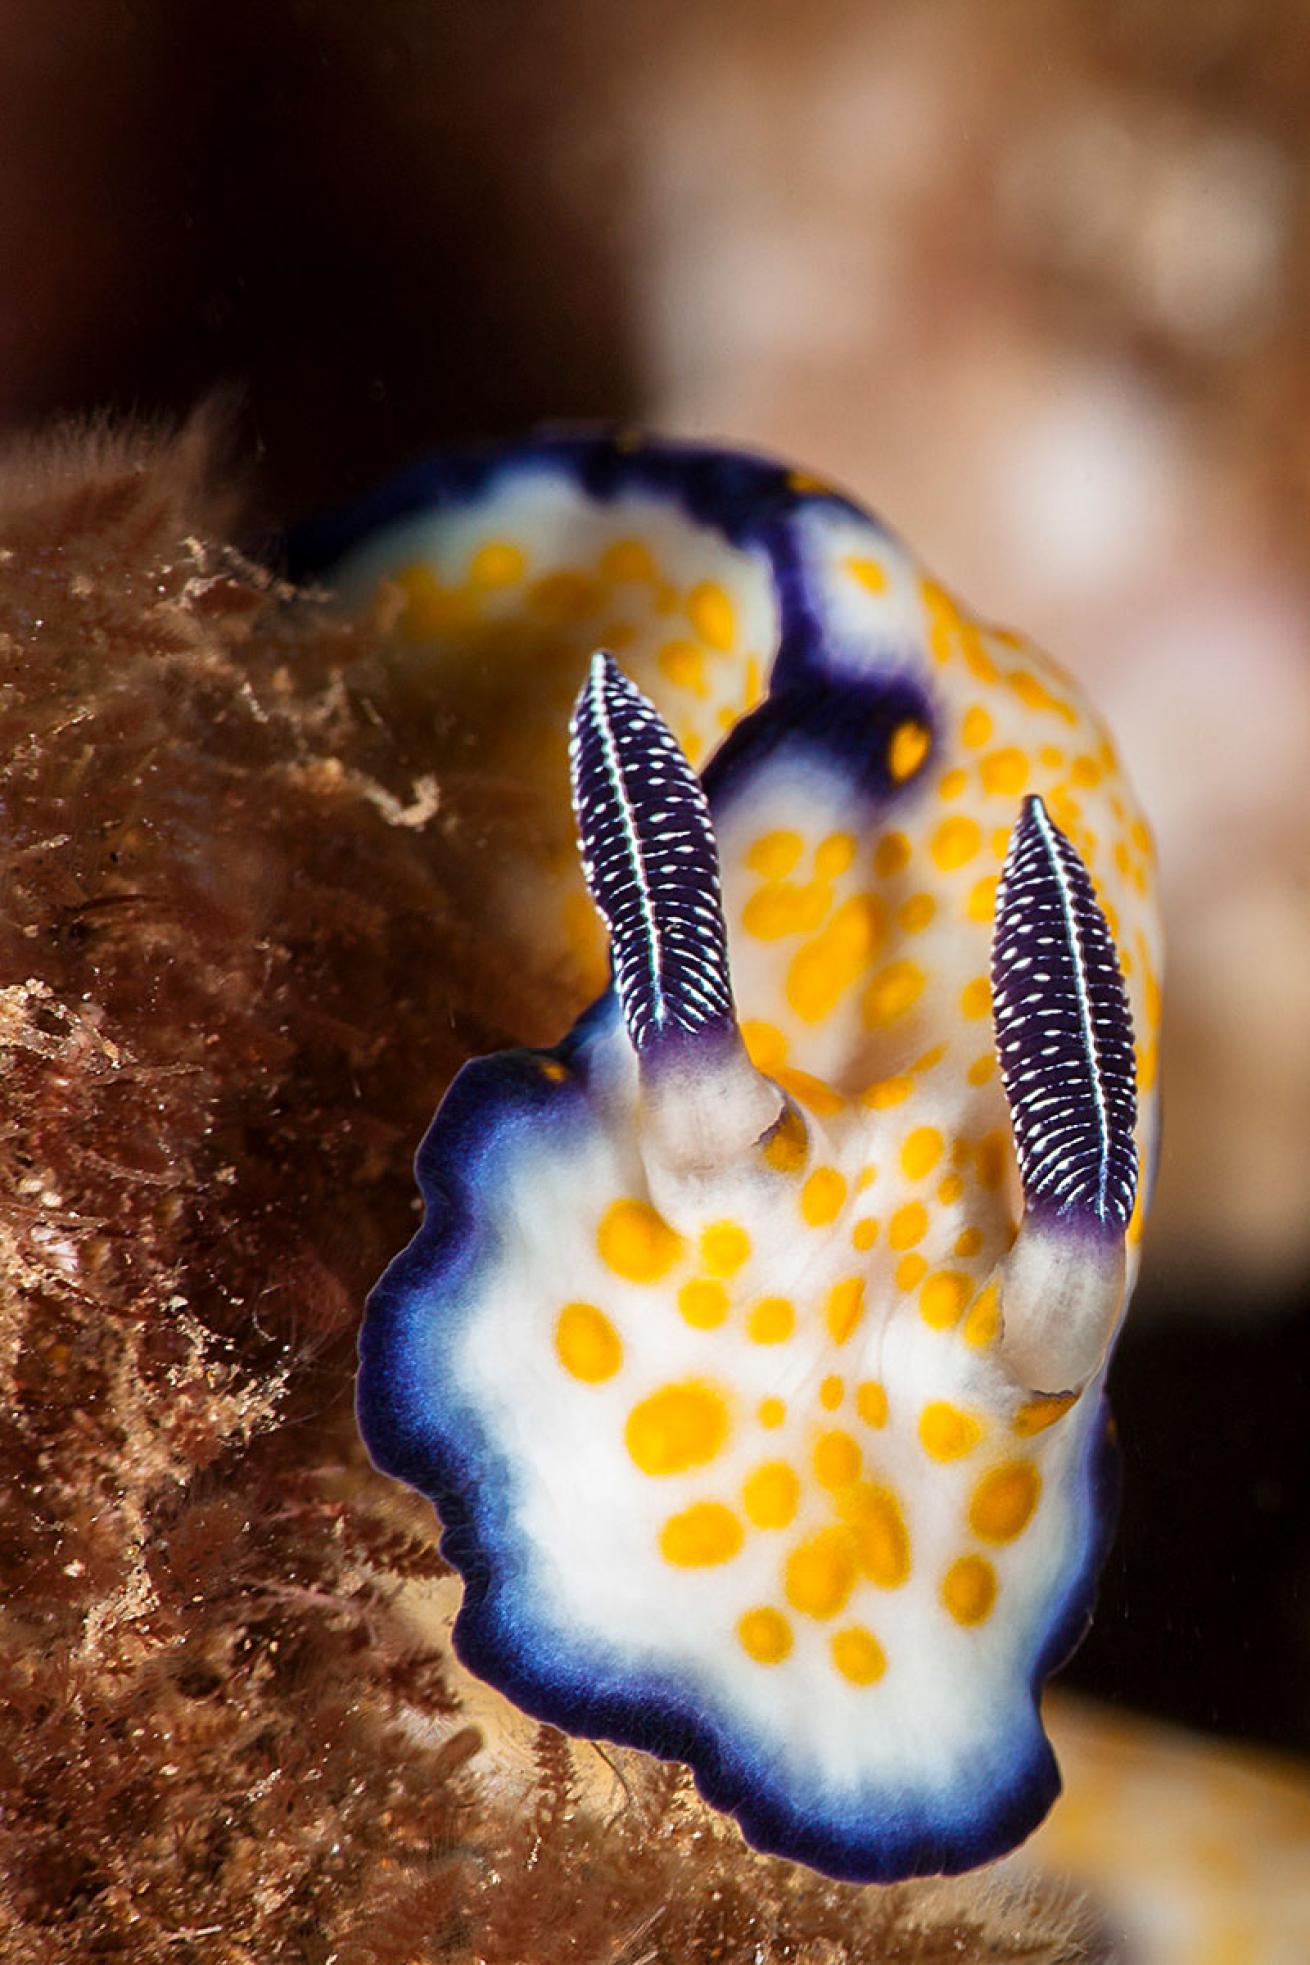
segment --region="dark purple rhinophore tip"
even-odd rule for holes
[[[1068,839],[1052,822],[1040,797],[1028,797],[1011,836],[997,899],[992,958],[993,1015],[1003,1081],[1009,1105],[1026,1205],[1040,1212],[1122,1232],[1131,1216],[1137,1184],[1135,1057],[1131,1016],[1115,944],[1084,864]]]
[[[663,1040],[733,1027],[733,1011],[717,852],[709,809],[699,780],[658,712],[605,653],[597,653],[573,714],[570,749],[574,803],[586,882],[610,933],[615,981],[628,1032],[638,1053]]]

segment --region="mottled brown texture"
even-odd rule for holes
[[[429,1513],[367,1469],[350,1421],[351,1340],[364,1291],[414,1221],[409,1158],[436,1096],[464,1055],[566,1014],[546,978],[505,978],[493,931],[458,917],[447,874],[461,813],[424,766],[432,723],[377,651],[219,544],[222,517],[202,494],[203,430],[166,445],[82,437],[0,462],[0,799],[5,877],[0,924],[0,1399],[0,1958],[8,1965],[210,1965],[702,1961],[1047,1960],[1083,1957],[1067,1904],[1006,1893],[995,1877],[881,1892],[846,1889],[750,1853],[691,1797],[679,1771],[625,1755],[622,1807],[606,1814],[577,1792],[574,1753],[546,1729],[518,1762],[492,1727],[471,1725],[453,1665],[398,1602],[443,1574]]]

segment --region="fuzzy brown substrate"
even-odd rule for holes
[[[570,1757],[548,1731],[519,1775],[467,1720],[444,1653],[420,1648],[395,1594],[441,1572],[431,1517],[366,1468],[351,1425],[352,1337],[364,1291],[414,1225],[411,1154],[438,1094],[464,1056],[566,1015],[549,976],[510,979],[488,927],[463,919],[450,871],[461,818],[423,756],[439,724],[382,654],[227,550],[202,492],[203,441],[71,439],[0,462],[0,1065],[0,1399],[0,1957],[27,1965],[107,1959],[368,1965],[576,1960],[1056,1959],[1082,1955],[1059,1903],[1004,1897],[994,1882],[861,1893],[755,1857],[692,1800],[678,1772],[633,1758],[617,1816],[579,1806]]]

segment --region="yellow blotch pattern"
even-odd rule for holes
[[[874,870],[879,877],[884,879],[891,878],[909,863],[911,856],[911,847],[905,835],[899,832],[891,832],[882,836],[874,851]]]
[[[966,1316],[962,1333],[966,1344],[975,1349],[985,1348],[995,1341],[1001,1331],[1001,1318],[999,1285],[993,1281],[982,1289]]]
[[[789,882],[775,882],[761,888],[748,897],[742,911],[743,927],[757,940],[775,940],[802,933],[812,933],[822,922],[830,904],[831,892],[827,882],[814,881],[802,885]]]
[[[476,585],[490,588],[513,584],[523,577],[527,569],[526,556],[517,545],[510,541],[490,540],[478,547],[471,556],[468,571],[469,579]]]
[[[821,1022],[836,1006],[845,992],[857,981],[876,952],[884,931],[883,905],[876,895],[861,892],[842,902],[816,937],[798,950],[789,967],[786,984],[787,1001],[799,1017],[808,1022]]]
[[[910,1538],[899,1499],[894,1490],[883,1484],[862,1483],[843,1499],[842,1510],[854,1533],[858,1564],[864,1575],[879,1588],[894,1589],[903,1585],[910,1575],[911,1563]]]
[[[785,1595],[792,1608],[816,1619],[826,1618],[839,1613],[849,1597],[857,1575],[854,1538],[848,1530],[827,1527],[797,1545],[788,1555],[784,1572]]]
[[[678,1294],[678,1306],[681,1314],[687,1323],[696,1329],[712,1329],[722,1324],[727,1317],[729,1305],[728,1293],[721,1282],[708,1278],[696,1278],[683,1285]]]
[[[923,1286],[920,1298],[920,1313],[925,1323],[934,1329],[943,1330],[953,1328],[962,1314],[971,1294],[971,1283],[967,1275],[954,1271],[938,1271],[928,1277]]]
[[[728,1562],[740,1552],[744,1537],[740,1522],[729,1508],[718,1502],[699,1502],[668,1519],[662,1527],[659,1539],[660,1552],[668,1563],[682,1567],[704,1567]]]
[[[597,1306],[576,1300],[565,1305],[559,1314],[555,1331],[555,1349],[562,1365],[574,1377],[586,1383],[600,1383],[614,1376],[622,1365],[623,1344],[609,1318]]]
[[[861,1450],[850,1434],[841,1429],[834,1429],[821,1435],[814,1449],[813,1464],[816,1477],[822,1486],[833,1489],[849,1486],[858,1479],[862,1464]]]
[[[729,1415],[726,1401],[717,1388],[696,1380],[663,1386],[633,1408],[625,1425],[625,1443],[632,1459],[642,1472],[655,1477],[676,1474],[712,1461],[728,1439]]]
[[[680,1239],[649,1203],[627,1197],[613,1203],[602,1218],[597,1233],[597,1246],[601,1258],[612,1271],[627,1280],[641,1284],[655,1283],[665,1275],[680,1253]]]
[[[897,727],[892,736],[888,756],[888,770],[894,783],[904,782],[920,768],[927,756],[931,746],[931,733],[922,725],[913,721],[907,721]]]
[[[899,908],[897,918],[899,926],[907,933],[920,933],[930,925],[936,912],[936,899],[928,892],[919,892],[909,897]]]
[[[800,1482],[794,1470],[783,1460],[764,1462],[748,1475],[743,1485],[743,1508],[749,1520],[759,1529],[779,1529],[787,1526],[794,1517],[799,1500]]]
[[[725,652],[731,648],[736,632],[736,617],[732,602],[725,590],[716,583],[704,582],[695,586],[688,597],[687,612],[694,630],[709,647],[717,652]]]
[[[930,1457],[942,1463],[964,1457],[976,1446],[982,1435],[982,1428],[978,1419],[946,1401],[933,1401],[925,1406],[920,1415],[918,1431],[921,1444]]]
[[[747,1610],[737,1624],[737,1635],[742,1647],[755,1662],[766,1665],[781,1663],[790,1653],[793,1645],[791,1628],[783,1614],[767,1605]]]
[[[859,1417],[872,1428],[883,1428],[887,1422],[889,1409],[886,1391],[880,1382],[873,1380],[864,1380],[856,1388],[856,1406]]]
[[[868,1028],[885,1027],[909,1012],[922,992],[925,981],[923,970],[911,960],[899,960],[888,965],[875,976],[864,998],[863,1010],[864,1022]]]
[[[697,644],[688,640],[674,639],[663,644],[657,652],[656,661],[661,674],[676,687],[684,688],[699,696],[708,696],[709,688],[703,651]]]
[[[789,1107],[771,1132],[762,1149],[764,1160],[773,1171],[783,1174],[796,1174],[804,1164],[807,1156],[807,1138],[804,1123],[798,1112]]]
[[[864,1627],[853,1625],[834,1634],[830,1647],[834,1664],[839,1673],[853,1685],[866,1686],[874,1683],[885,1674],[886,1658],[882,1647],[875,1636]]]
[[[920,1179],[930,1173],[940,1159],[943,1149],[943,1139],[939,1129],[929,1126],[915,1128],[908,1136],[901,1147],[900,1160],[903,1171],[909,1179]]]
[[[748,1334],[753,1342],[762,1345],[784,1342],[791,1336],[795,1325],[795,1311],[790,1299],[775,1296],[762,1299],[751,1308],[747,1324]]]
[[[878,1219],[871,1217],[863,1217],[856,1222],[851,1235],[852,1245],[857,1251],[864,1252],[875,1245],[879,1229]]]
[[[957,1623],[967,1627],[982,1623],[991,1613],[997,1593],[997,1583],[994,1568],[985,1558],[969,1555],[956,1560],[946,1572],[941,1588],[941,1595],[944,1606]]]
[[[648,582],[657,579],[657,569],[649,548],[639,539],[621,538],[615,540],[604,549],[599,562],[600,571],[607,580],[618,583]]]
[[[992,718],[986,709],[979,705],[973,705],[967,711],[962,722],[961,733],[963,743],[970,748],[982,748],[990,739],[993,728]]]
[[[761,1426],[768,1430],[775,1430],[782,1425],[786,1417],[785,1403],[778,1397],[766,1397],[759,1405],[757,1415]]]
[[[1015,1539],[1027,1526],[1037,1505],[1040,1494],[1040,1474],[1029,1461],[1017,1460],[1000,1464],[984,1475],[975,1488],[969,1507],[969,1527],[982,1540],[1001,1544]]]
[[[844,1176],[834,1168],[825,1166],[816,1169],[804,1182],[800,1195],[800,1209],[804,1220],[811,1227],[825,1226],[834,1220],[845,1201],[847,1186]]]
[[[840,1280],[830,1289],[825,1306],[825,1322],[830,1336],[836,1344],[841,1345],[848,1341],[860,1322],[864,1309],[865,1284],[862,1278],[853,1277]]]
[[[969,1019],[974,1020],[988,1015],[991,1007],[991,987],[989,978],[985,976],[975,977],[963,987],[960,994],[960,1006],[962,1014]]]
[[[878,562],[867,556],[848,555],[842,563],[847,574],[870,593],[881,594],[886,591],[888,583],[885,570]]]
[[[760,1070],[771,1076],[784,1065],[787,1053],[787,1041],[782,1032],[774,1025],[761,1020],[747,1019],[740,1024],[741,1036],[751,1062]]]
[[[983,758],[979,767],[981,779],[986,793],[998,795],[1017,796],[1025,790],[1029,775],[1029,759],[1023,751],[1011,746],[991,753]]]
[[[941,824],[934,833],[930,849],[934,862],[943,871],[953,871],[967,863],[977,852],[982,839],[976,822],[966,817],[952,817]]]
[[[928,1212],[921,1202],[916,1201],[905,1204],[894,1212],[889,1224],[888,1238],[891,1248],[897,1252],[910,1248],[922,1238],[928,1226]]]
[[[840,1377],[830,1374],[823,1379],[820,1386],[820,1401],[826,1411],[834,1411],[841,1405],[844,1395],[844,1383]]]
[[[914,1089],[913,1081],[908,1075],[898,1074],[893,1077],[878,1081],[867,1087],[861,1095],[861,1104],[875,1110],[887,1109],[905,1101]]]
[[[1025,1438],[1035,1436],[1057,1422],[1077,1401],[1078,1393],[1040,1395],[1024,1403],[1018,1410],[1012,1422],[1012,1430],[1016,1436]]]
[[[848,869],[854,861],[856,850],[856,841],[854,835],[846,831],[839,831],[829,835],[822,840],[815,852],[814,869],[817,877],[826,880],[836,879]]]
[[[708,1225],[700,1236],[700,1254],[705,1265],[716,1277],[731,1277],[742,1267],[749,1257],[751,1249],[750,1239],[746,1231],[733,1221],[724,1221]]]
[[[755,840],[746,854],[745,863],[748,869],[767,879],[782,879],[792,872],[800,859],[804,848],[804,843],[800,834],[791,829],[779,829],[760,836]]]

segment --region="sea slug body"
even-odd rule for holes
[[[610,944],[612,983],[557,1046],[475,1060],[451,1086],[418,1156],[424,1223],[372,1294],[360,1342],[359,1423],[376,1464],[432,1497],[465,1589],[454,1640],[465,1662],[529,1712],[568,1730],[682,1759],[753,1844],[846,1879],[879,1880],[969,1867],[1014,1847],[1050,1807],[1059,1777],[1037,1713],[1041,1683],[1083,1631],[1113,1508],[1103,1375],[1133,1279],[1155,1148],[1160,953],[1151,840],[1108,737],[1066,676],[1016,636],[979,624],[875,520],[818,482],[761,459],[694,447],[568,436],[436,461],[310,543],[352,603],[388,596],[405,659],[486,677],[511,658],[536,663],[506,755],[559,821],[526,840],[487,902],[507,928],[589,961],[584,879]],[[487,697],[506,718],[503,675]]]

